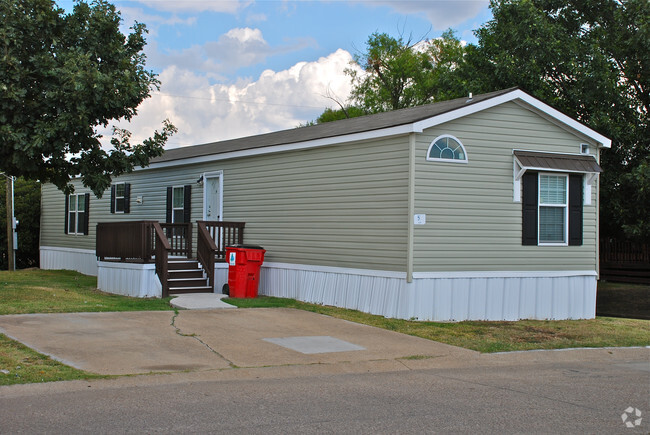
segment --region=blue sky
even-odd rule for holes
[[[290,128],[317,117],[325,108],[333,105],[327,93],[345,101],[350,91],[349,77],[344,74],[354,55],[362,51],[369,36],[376,31],[415,40],[436,38],[448,28],[454,29],[462,40],[472,43],[476,42],[472,31],[491,18],[487,0],[343,1],[284,1],[249,0],[233,1],[209,0],[183,1],[163,0],[113,1],[124,19],[124,32],[135,20],[145,23],[150,31],[146,50],[148,67],[157,73],[162,83],[161,90],[144,102],[132,123],[119,125],[132,131],[136,140],[149,136],[168,117],[180,130],[169,142],[170,147],[190,145]],[[71,0],[59,0],[58,4],[68,10],[72,5]]]

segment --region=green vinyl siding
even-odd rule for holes
[[[596,270],[596,187],[592,187],[592,204],[583,206],[583,246],[522,246],[522,203],[513,201],[513,149],[519,149],[576,154],[580,152],[580,144],[587,141],[514,103],[507,103],[484,111],[431,128],[417,136],[416,150],[415,197],[415,213],[426,214],[426,224],[414,226],[414,272],[564,270]],[[426,161],[426,152],[432,141],[442,134],[453,135],[463,143],[467,152],[468,164]]]
[[[167,186],[192,185],[191,222],[203,219],[203,186],[196,182],[203,172],[223,171],[223,221],[246,221],[245,242],[260,245],[267,249],[266,261],[383,270],[406,271],[408,185],[408,138],[403,137],[360,143],[331,146],[164,168],[139,170],[113,181],[131,183],[130,214],[110,214],[110,189],[99,200],[91,194],[89,236],[64,235],[64,196],[50,184],[43,187],[43,209],[41,231],[41,245],[88,249],[94,249],[96,223],[135,220],[165,220]],[[80,186],[76,192],[88,192]],[[142,204],[136,203],[137,197],[142,197]]]

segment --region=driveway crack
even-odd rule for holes
[[[224,360],[232,368],[237,368],[239,367],[216,350],[212,348],[209,344],[205,343],[197,334],[193,333],[189,334],[183,333],[179,327],[175,325],[175,319],[179,316],[180,312],[176,310],[173,316],[171,321],[171,325],[175,330],[176,334],[182,337],[187,337],[192,338],[196,340],[204,346],[211,352],[218,356],[220,358]]]

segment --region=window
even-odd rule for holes
[[[88,235],[89,194],[73,194],[66,197],[65,234],[84,235]]]
[[[183,223],[184,207],[184,187],[173,187],[172,214],[172,223]]]
[[[429,147],[427,154],[426,160],[431,161],[443,161],[461,163],[467,163],[467,155],[464,147],[458,139],[449,135],[443,135],[436,138]]]
[[[527,171],[523,174],[522,245],[546,245],[551,246],[564,245],[577,246],[582,245],[583,231],[583,174],[562,174]]]
[[[166,219],[166,223],[186,223],[191,221],[191,185],[186,185],[184,186],[175,186],[167,188],[167,196]]]
[[[567,223],[568,203],[567,205],[568,177],[565,175],[551,175],[539,174],[539,234],[538,239],[540,244],[566,244],[567,230]]]
[[[130,183],[119,183],[111,186],[111,213],[130,213]]]

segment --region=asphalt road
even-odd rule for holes
[[[255,368],[239,379],[223,377],[223,371],[131,377],[88,382],[81,381],[35,385],[0,387],[0,433],[244,433],[618,433],[650,433],[650,364],[647,351],[642,350],[632,356],[610,361],[528,361],[497,365],[474,364],[470,366],[366,373],[342,373],[341,366],[335,373],[287,367]],[[642,412],[641,426],[627,428],[620,417],[630,405]]]

